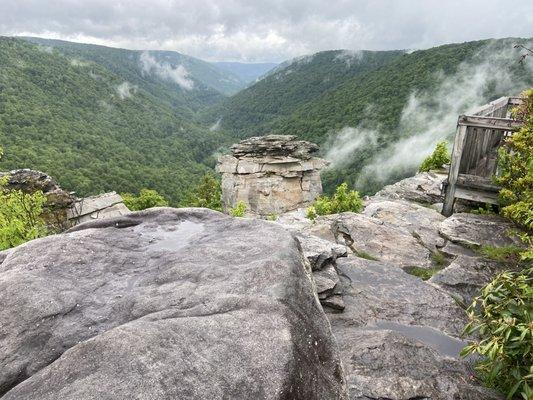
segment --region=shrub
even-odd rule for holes
[[[319,197],[307,210],[306,217],[314,221],[318,215],[324,215],[333,214],[350,211],[355,213],[362,211],[363,207],[363,204],[358,192],[353,190],[349,190],[347,183],[343,183],[337,187],[334,195],[330,197],[326,196]]]
[[[138,196],[128,193],[121,194],[125,205],[132,211],[137,211],[147,209],[147,208],[168,206],[168,203],[166,199],[156,191],[151,189],[141,189],[141,190]]]
[[[203,177],[198,185],[190,192],[184,205],[188,207],[200,207],[212,209],[218,211],[222,211],[221,197],[222,197],[220,181],[211,174],[207,172]]]
[[[475,334],[479,338],[463,349],[460,355],[465,356],[469,354],[476,353],[483,357],[476,368],[486,385],[498,389],[507,395],[507,399],[511,399],[520,394],[524,400],[533,399],[533,266],[518,272],[505,272],[498,275],[493,281],[483,288],[480,296],[476,297],[468,311],[470,321],[465,330],[465,334]]]
[[[419,172],[425,172],[429,171],[433,169],[438,169],[442,168],[445,164],[450,163],[450,155],[448,150],[446,141],[440,141],[436,146],[432,154],[424,159],[422,163],[419,168]]]
[[[246,204],[242,201],[239,201],[236,205],[235,207],[230,210],[230,215],[234,217],[244,217],[244,216],[246,212],[247,208]]]
[[[47,232],[46,225],[42,217],[43,206],[46,202],[46,198],[41,191],[30,194],[17,190],[8,190],[5,186],[7,182],[7,178],[0,180],[0,250],[4,250],[21,244],[27,241],[41,237],[46,236]],[[0,157],[3,151],[0,147]]]
[[[498,162],[499,172],[496,181],[502,188],[499,194],[501,213],[529,232],[526,236],[523,236],[523,241],[528,245],[528,249],[522,253],[522,259],[533,260],[533,252],[531,248],[533,225],[533,88],[522,94],[523,104],[513,110],[513,117],[525,122],[521,129],[508,138],[500,150]]]

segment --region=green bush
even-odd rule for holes
[[[502,214],[526,230],[528,234],[522,235],[523,241],[529,246],[522,254],[522,260],[533,260],[532,238],[533,224],[533,88],[522,94],[523,104],[513,110],[514,118],[524,121],[523,127],[506,140],[505,145],[499,150],[499,173],[496,179],[497,183],[502,186],[499,195]]]
[[[121,194],[125,205],[132,211],[137,211],[147,209],[147,208],[168,206],[167,200],[155,190],[149,189],[141,189],[141,190],[138,196],[129,193],[125,193]]]
[[[446,164],[450,163],[450,155],[448,150],[446,141],[440,141],[436,146],[432,154],[423,160],[423,161],[419,168],[419,172],[425,172],[429,171],[433,169],[440,169]]]
[[[190,192],[184,205],[188,207],[200,207],[212,209],[218,211],[222,211],[221,197],[222,195],[220,182],[211,173],[206,173],[198,185]]]
[[[483,288],[481,295],[476,298],[468,310],[470,322],[465,329],[465,334],[472,335],[477,335],[477,339],[463,349],[460,355],[465,356],[469,354],[476,353],[483,357],[476,368],[486,385],[500,390],[507,395],[507,399],[515,398],[520,394],[524,400],[529,400],[533,398],[533,266],[518,272],[505,272],[498,275],[493,281]]]
[[[314,221],[318,215],[327,215],[350,211],[356,213],[361,212],[363,208],[363,204],[358,192],[354,190],[349,190],[347,183],[343,183],[337,187],[333,196],[320,196],[307,210],[307,218],[308,218]]]
[[[236,205],[235,207],[230,210],[230,215],[234,217],[244,217],[247,210],[247,206],[246,205],[243,201],[239,201]]]
[[[41,237],[46,236],[47,232],[46,224],[42,218],[43,205],[45,204],[46,198],[40,191],[30,194],[25,193],[19,190],[9,190],[5,187],[7,179],[2,179],[0,182],[0,250],[4,250],[21,244],[27,241]],[[2,150],[0,147],[0,158],[2,154]]]

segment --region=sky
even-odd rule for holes
[[[280,62],[291,58],[324,50],[337,49],[361,50],[422,49],[441,44],[491,38],[514,37],[533,37],[533,0],[496,1],[492,0],[241,0],[133,0],[127,1],[105,0],[0,0],[0,35],[30,35],[141,50],[173,50],[210,61]]]

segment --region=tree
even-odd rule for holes
[[[6,188],[8,177],[0,179],[0,250],[2,250],[19,245],[27,241],[47,235],[47,228],[42,216],[43,206],[46,202],[46,198],[41,191],[29,194],[18,190],[10,189]],[[3,155],[2,150],[0,147],[0,157]]]
[[[442,168],[445,164],[450,163],[450,154],[449,154],[446,141],[440,141],[436,146],[432,154],[424,159],[422,163],[419,168],[419,172],[427,172],[433,169],[438,169]]]
[[[129,193],[125,193],[121,194],[125,205],[132,211],[137,211],[147,209],[147,208],[168,206],[168,201],[161,195],[155,190],[143,188],[140,192],[138,196]]]
[[[222,211],[221,195],[222,197],[220,181],[210,173],[206,173],[203,177],[200,182],[188,195],[184,205],[188,207],[200,207],[212,209],[218,211]]]

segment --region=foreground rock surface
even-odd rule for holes
[[[345,385],[338,352],[327,320],[313,292],[310,268],[305,266],[298,244],[284,229],[272,223],[230,218],[219,213],[196,209],[156,209],[81,225],[69,233],[33,241],[8,252],[0,265],[0,325],[0,394],[2,400],[177,399],[345,399]]]

